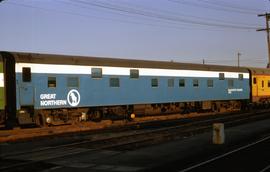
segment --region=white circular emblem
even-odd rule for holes
[[[78,105],[80,102],[80,95],[78,91],[74,89],[70,90],[67,96],[67,100],[70,106],[74,106],[73,107]]]

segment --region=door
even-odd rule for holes
[[[253,77],[252,86],[252,95],[253,97],[257,97],[258,95],[258,87],[257,83],[258,85],[257,78],[255,77]]]
[[[23,87],[22,85],[19,89],[20,95],[20,105],[23,106],[33,106],[34,104],[34,90],[33,86],[29,86],[25,85]]]
[[[33,106],[34,104],[34,88],[32,84],[31,69],[30,67],[23,67],[22,70],[22,82],[19,87],[20,99],[19,99],[21,107],[22,106]]]
[[[261,78],[257,81],[259,81],[257,85],[258,85],[258,96],[264,96],[265,88],[265,82],[263,78]]]

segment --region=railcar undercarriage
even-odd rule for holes
[[[152,104],[130,105],[114,106],[96,107],[72,108],[50,109],[43,109],[35,110],[33,106],[26,106],[22,107],[17,113],[18,125],[34,125],[42,127],[49,126],[61,125],[74,124],[82,122],[90,121],[99,122],[104,119],[109,120],[131,120],[137,117],[153,116],[157,115],[182,114],[198,113],[200,114],[213,112],[217,113],[237,111],[243,110],[248,108],[249,104],[247,101],[242,100],[236,101],[212,101],[196,102],[174,103]],[[0,113],[0,119],[4,122],[5,118],[4,113]]]

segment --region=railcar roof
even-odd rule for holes
[[[10,52],[15,58],[16,62],[29,63],[55,64],[61,64],[80,65],[103,66],[115,66],[119,67],[142,68],[157,68],[170,69],[203,70],[215,71],[242,72],[248,72],[248,69],[244,67],[220,66],[222,65],[205,65],[201,64],[183,63],[176,62],[156,61],[145,60],[123,59],[110,58],[98,57],[75,56],[67,55],[44,54],[32,53],[26,53],[14,52]]]
[[[261,75],[265,74],[270,75],[270,68],[249,68],[249,70],[250,70],[252,74],[257,74]]]

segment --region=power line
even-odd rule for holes
[[[12,2],[9,2],[8,5],[13,5],[28,8],[36,9],[46,11],[54,12],[59,13],[66,14],[70,15],[83,17],[89,19],[89,17],[91,18],[117,22],[124,23],[139,25],[143,25],[147,26],[158,27],[174,29],[179,30],[196,30],[211,31],[211,32],[215,31],[219,32],[220,31],[226,31],[223,29],[212,29],[189,27],[180,27],[172,25],[168,25],[156,24],[146,23],[133,21],[118,19],[116,19],[104,17],[89,15],[87,15],[79,13],[67,11],[61,10],[57,10],[40,7],[24,4]]]
[[[188,30],[193,29],[209,31],[226,31],[224,30],[220,30],[214,29],[216,30],[211,29],[201,28],[190,28],[184,27],[186,28],[181,27],[166,25],[154,24],[138,22],[123,20],[119,19],[115,19],[103,17],[90,15],[86,15],[79,13],[67,11],[59,10],[47,9],[47,8],[32,6],[34,5],[20,4],[22,3],[9,2],[7,4],[20,6],[30,8],[42,10],[49,11],[53,11],[58,13],[62,13],[66,14],[79,16],[88,18],[90,17],[105,20],[115,21],[123,23],[137,24],[141,25],[154,26],[170,28],[175,29]],[[224,29],[234,29],[236,28],[229,28],[225,27],[227,28],[221,28]],[[245,30],[251,30],[251,28],[245,28]],[[237,29],[240,30],[238,27]],[[244,29],[243,27],[242,29]]]
[[[97,9],[95,10],[100,11],[100,8],[96,9],[96,7],[89,8],[92,6],[85,6],[85,5],[72,2],[69,2],[61,0],[55,0],[55,1],[60,3],[62,4],[66,4],[74,7],[74,6],[78,8],[90,10]],[[177,23],[170,21],[163,21],[159,19],[154,19],[142,16],[140,16],[145,18],[140,18],[140,23],[142,19],[143,20],[146,20],[152,22],[164,23],[172,25],[178,25]],[[122,17],[128,17],[134,19],[134,15],[132,14],[123,14],[116,11],[112,11],[105,9],[103,9],[104,11],[108,13],[115,14]],[[190,26],[192,25],[188,25],[186,26]],[[188,29],[187,27],[186,29]]]
[[[250,12],[252,11],[252,12],[256,13],[260,11],[265,11],[262,9],[258,9],[243,7],[238,6],[230,4],[227,2],[217,1],[201,0],[196,0],[207,4],[209,4],[225,8],[230,8],[236,10],[234,9],[238,10]]]
[[[175,3],[191,6],[196,7],[209,9],[219,11],[229,12],[238,13],[245,14],[256,15],[257,13],[255,12],[245,11],[234,9],[230,9],[222,7],[210,5],[208,4],[204,4],[200,3],[200,4],[194,2],[182,0],[181,1],[177,0],[167,0],[174,3]]]
[[[214,27],[218,27],[235,29],[246,30],[254,30],[257,28],[255,27],[245,26],[235,25],[223,24],[210,22],[198,21],[194,20],[186,19],[181,18],[172,16],[168,16],[160,14],[147,11],[133,9],[131,8],[122,8],[122,7],[111,4],[99,2],[87,1],[88,2],[84,1],[78,0],[74,2],[76,2],[87,5],[94,6],[105,9],[122,12],[124,13],[135,14],[140,16],[144,16],[152,18],[156,18],[164,20],[177,22],[181,23],[185,23],[197,25]]]
[[[165,14],[169,14],[178,16],[192,18],[204,20],[209,21],[211,21],[223,23],[237,25],[245,25],[247,26],[254,25],[256,24],[249,23],[235,22],[223,20],[215,18],[208,17],[204,17],[192,15],[189,15],[177,12],[178,13],[166,10],[157,9],[152,7],[146,7],[139,5],[137,5],[125,2],[121,2],[121,5],[127,5],[127,7],[133,6],[132,7],[134,8],[146,10],[150,10],[156,12],[160,12]]]
[[[50,11],[58,13],[66,14],[70,15],[83,17],[89,19],[89,17],[92,18],[106,20],[110,21],[114,21],[123,23],[136,24],[141,24],[151,26],[158,26],[163,27],[162,25],[158,25],[150,24],[139,22],[135,22],[126,20],[116,19],[104,17],[96,16],[92,15],[88,15],[75,12],[66,11],[62,10],[57,10],[51,9],[40,7],[30,5],[26,4],[17,3],[11,2],[8,3],[11,5],[13,5],[23,7],[35,9],[46,11]],[[181,29],[191,29],[193,28],[188,28],[174,27],[170,27],[168,28]]]
[[[11,2],[8,3],[15,5],[20,5],[26,7],[34,8],[43,10],[47,10],[52,11],[64,13],[72,15],[76,15],[84,17],[90,17],[97,18],[105,20],[118,21],[118,22],[135,24],[139,24],[151,26],[165,27],[170,28],[186,30],[190,29],[190,28],[186,28],[175,26],[176,25],[172,26],[164,25],[138,22],[123,20],[119,19],[115,19],[103,17],[86,15],[81,14],[68,11],[62,11],[58,10],[46,9],[41,7],[37,7],[29,5]],[[203,22],[203,23],[197,21],[193,22],[195,21],[184,20],[184,23],[189,24],[196,24],[202,26],[206,26],[211,27],[215,26],[216,27],[220,27],[223,29],[230,29],[247,30],[251,30],[255,29],[253,27],[243,26],[228,25],[224,24],[214,23]],[[163,21],[170,22],[174,22],[174,24],[181,23],[183,20],[176,18],[176,19],[169,17],[169,18],[166,16],[157,16],[157,17],[153,14],[149,16],[149,13],[139,13],[140,15],[148,17],[151,17],[151,19],[159,19]],[[192,29],[197,29],[209,31],[225,31],[223,30],[214,30],[202,28],[191,28]],[[128,14],[134,14],[134,12],[134,11],[127,11],[128,9],[125,12]],[[79,1],[81,3],[85,3],[89,4],[89,2]],[[119,11],[118,9],[114,9],[114,11]],[[136,13],[135,14],[138,15],[138,13],[139,12],[135,11]],[[105,9],[107,9],[106,5],[104,8]],[[92,5],[91,2],[90,5]],[[123,11],[122,9],[121,12]]]
[[[234,23],[232,22],[215,19],[200,17],[182,14],[180,13],[176,13],[164,10],[159,10],[152,8],[147,8],[140,6],[136,5],[134,8],[134,4],[126,3],[121,3],[121,5],[125,4],[128,6],[117,6],[120,7],[130,9],[131,7],[129,6],[132,6],[133,9],[140,10],[144,10],[152,12],[158,12],[180,16],[190,17],[198,19],[198,18],[203,19],[208,21],[211,20],[221,22],[227,22],[226,24],[232,24],[236,25],[239,24],[246,25],[248,28],[250,25],[254,25],[255,24],[247,23]],[[76,1],[69,2],[61,0],[56,0],[56,2],[60,2],[61,3],[70,5],[85,9],[93,9],[93,6],[86,4],[76,3]],[[164,20],[157,18],[150,18],[146,16],[138,16],[144,18],[144,20],[152,21],[155,20],[155,22],[159,22],[173,24],[178,24],[178,23],[174,21],[170,21]],[[98,8],[101,9],[106,10],[107,12],[119,15],[121,16],[134,17],[135,14],[129,13],[122,13],[118,11],[113,10],[109,10],[102,8]],[[189,25],[191,25],[187,23],[185,23],[183,24]],[[181,25],[183,25],[182,22]],[[107,4],[110,5],[112,4]],[[114,5],[113,3],[112,5]],[[209,27],[208,25],[207,27]]]

